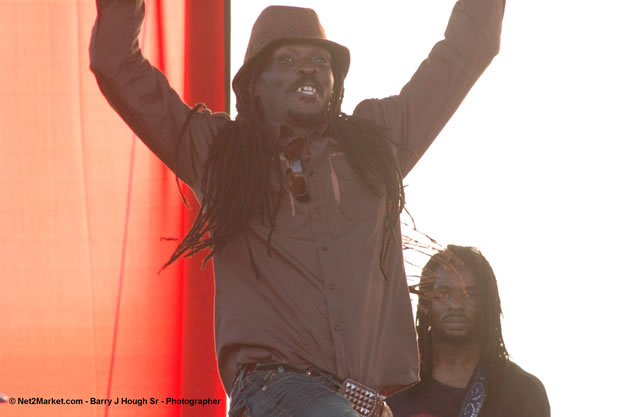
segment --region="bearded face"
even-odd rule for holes
[[[320,126],[326,118],[333,92],[334,78],[331,63],[331,55],[326,49],[317,45],[306,43],[287,43],[274,49],[268,57],[263,70],[260,74],[255,87],[255,94],[260,103],[264,117],[271,124],[305,128],[312,129]]]
[[[431,296],[431,326],[433,338],[440,341],[451,344],[464,344],[477,339],[479,331],[478,322],[478,289],[473,275],[469,269],[461,264],[452,268],[437,267],[434,272],[433,290]]]

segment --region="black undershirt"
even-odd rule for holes
[[[550,407],[544,386],[539,379],[523,370],[512,362],[508,362],[505,368],[503,377],[491,384],[488,380],[488,393],[480,413],[480,417],[550,417]],[[441,383],[431,378],[386,399],[395,417],[458,417],[466,390],[452,387]]]
[[[466,389],[452,387],[441,383],[434,379],[426,383],[417,385],[406,390],[398,395],[407,398],[412,398],[412,401],[405,401],[401,398],[391,397],[387,402],[393,410],[394,417],[458,417],[465,393]]]

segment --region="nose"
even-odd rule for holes
[[[454,310],[462,310],[465,308],[464,297],[463,293],[457,292],[453,292],[453,293],[449,295],[448,304],[449,309]]]
[[[318,72],[318,67],[314,64],[312,59],[307,57],[302,57],[298,62],[297,68],[297,72],[301,74],[312,74]]]

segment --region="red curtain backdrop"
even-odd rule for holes
[[[0,392],[14,399],[80,399],[84,404],[0,404],[1,416],[225,416],[226,398],[217,375],[213,335],[213,268],[199,272],[199,259],[180,261],[157,275],[177,244],[162,237],[181,237],[196,213],[183,207],[173,175],[149,152],[105,102],[89,69],[88,48],[90,32],[96,15],[95,0],[3,0],[0,7]],[[229,6],[222,0],[147,0],[147,19],[141,39],[145,55],[167,74],[174,88],[191,104],[204,101],[213,111],[225,111],[226,64],[225,11]],[[220,403],[209,406],[185,406],[160,403],[170,397],[177,399],[215,399]],[[148,399],[147,406],[90,404],[91,399]]]

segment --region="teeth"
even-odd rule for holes
[[[297,92],[309,95],[313,95],[317,94],[317,90],[315,87],[306,85],[307,86],[302,86],[297,89]]]

